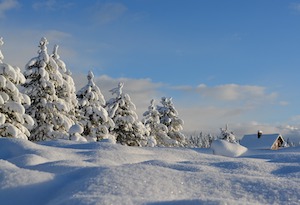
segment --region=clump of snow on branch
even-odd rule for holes
[[[71,126],[69,130],[69,136],[70,134],[69,138],[70,140],[75,141],[87,142],[86,138],[84,138],[81,134],[83,133],[83,129],[82,126],[79,125],[79,124],[75,124]]]

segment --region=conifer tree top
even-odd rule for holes
[[[90,86],[94,86],[95,84],[93,80],[94,79],[94,75],[92,71],[89,71],[88,76],[87,74],[88,84]]]
[[[0,48],[0,63],[2,63],[2,61],[4,58],[4,56],[3,56]],[[3,37],[0,37],[0,46],[1,46],[5,43],[3,41]]]
[[[45,61],[43,62],[47,63],[49,62],[49,56],[47,52],[47,45],[49,44],[48,40],[44,37],[42,37],[39,43],[40,50],[38,52],[39,56],[39,60],[41,61]],[[44,66],[46,66],[45,64]]]
[[[55,43],[53,51],[53,55],[52,55],[54,59],[60,59],[60,55],[59,57],[57,50],[58,52],[58,47],[60,47],[56,44]]]
[[[118,87],[116,88],[111,89],[110,91],[112,94],[112,95],[116,94],[118,98],[119,97],[122,95],[122,89],[124,85],[124,83],[123,82],[119,82]]]
[[[47,37],[42,37],[40,41],[40,46],[38,46],[42,48],[44,46],[48,45],[49,43],[47,39],[45,38]]]
[[[58,51],[59,45],[55,44],[54,47],[53,51],[51,55],[51,56],[55,61],[63,74],[71,75],[71,72],[68,72],[67,67],[66,69],[66,65],[60,58],[60,54],[59,56]]]

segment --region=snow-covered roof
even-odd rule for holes
[[[241,139],[240,144],[248,148],[261,149],[271,149],[272,147],[272,146],[277,139],[278,137],[282,137],[281,135],[276,133],[277,134],[262,134],[260,138],[259,139],[257,134],[252,134],[246,135]]]

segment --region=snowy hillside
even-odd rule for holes
[[[0,138],[0,198],[1,204],[20,204],[24,205],[41,204],[55,205],[60,204],[78,205],[85,204],[135,204],[161,205],[176,204],[300,204],[300,148],[289,148],[277,151],[247,151],[240,157],[232,158],[212,154],[212,150],[208,149],[166,148],[150,148],[130,147],[106,142],[92,143],[80,143],[69,141],[48,141],[37,144],[26,140],[6,138]]]

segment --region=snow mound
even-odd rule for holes
[[[245,153],[248,149],[246,147],[242,146],[239,144],[235,143],[231,143],[225,140],[214,140],[211,145],[211,149],[212,149],[214,154],[217,155],[225,156],[230,157],[236,157],[240,156]]]
[[[133,147],[103,142],[78,142],[67,140],[44,141],[37,144],[26,140],[7,138],[0,138],[0,198],[1,204],[15,204],[30,205],[34,204],[57,205],[117,204],[142,205],[155,205],[182,204],[186,205],[201,204],[217,205],[228,204],[232,205],[243,204],[299,204],[300,198],[300,147],[284,149],[276,151],[270,150],[252,150],[243,154],[243,158],[225,157],[211,154],[212,149],[192,148]],[[224,141],[214,141],[213,148],[224,154],[226,149],[231,154],[237,155],[242,153],[235,153],[242,148],[236,144],[230,144]]]

